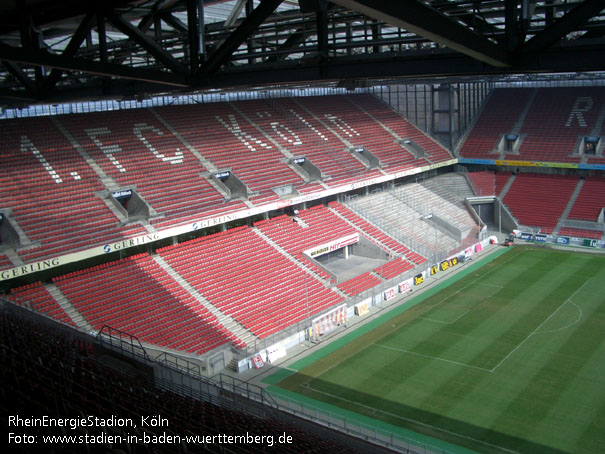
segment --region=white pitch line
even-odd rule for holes
[[[459,362],[443,358],[427,355],[422,354],[408,350],[389,346],[377,343],[373,343],[373,345],[392,350],[406,353],[422,357],[429,359],[437,360],[457,365],[461,366],[480,370],[488,372],[493,372],[489,369],[483,368],[476,366],[474,366]]]
[[[448,430],[419,421],[404,417],[400,415],[392,413],[386,411],[344,398],[340,396],[330,393],[318,390],[309,386],[308,389],[313,392],[326,395],[333,398],[361,407],[396,418],[433,429],[439,431],[458,437],[463,438],[507,452],[515,454],[519,454],[519,452],[515,451],[496,445]]]
[[[455,323],[478,306],[494,295],[499,291],[503,289],[503,287],[498,285],[486,284],[478,284],[480,285],[484,285],[492,287],[498,289],[492,293],[488,295],[482,300],[466,311],[457,317],[453,320],[448,322],[427,317],[420,316],[416,317],[421,319],[443,324],[450,325]],[[430,307],[434,308],[435,306]]]
[[[539,329],[553,317],[568,301],[572,303],[571,299],[590,281],[586,280],[575,292],[562,303],[543,321],[524,339],[510,352],[490,371],[493,372],[504,363],[505,360],[507,359],[516,351],[533,335],[538,333]]]
[[[556,329],[544,331],[538,331],[534,334],[547,334],[565,330],[566,329],[574,325],[579,322],[582,318],[583,316],[583,312],[582,308],[577,305],[577,304],[570,300],[566,302],[568,302],[575,306],[578,310],[579,314],[576,319],[572,322],[562,327]]]

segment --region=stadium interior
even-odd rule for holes
[[[0,264],[3,418],[16,414],[58,417],[163,415],[170,420],[169,434],[293,434],[297,443],[272,447],[279,452],[428,452],[383,438],[337,430],[284,408],[251,374],[335,336],[374,307],[416,291],[434,275],[508,239],[605,249],[605,7],[602,1],[421,1],[399,2],[354,0],[152,0],[70,1],[30,0],[22,2],[0,1]],[[268,452],[268,446],[209,444],[104,443],[81,450],[65,443],[52,452],[124,453],[179,452]],[[160,435],[166,429],[138,429],[138,437]],[[127,437],[124,428],[113,427],[110,434]],[[37,427],[33,435],[59,432]],[[32,452],[25,445],[10,452]]]

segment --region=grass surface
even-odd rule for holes
[[[420,303],[356,337],[350,336],[344,345],[313,362],[302,362],[300,371],[283,379],[280,387],[350,411],[480,452],[564,453],[602,453],[605,448],[605,256],[536,248],[516,248],[457,280],[443,290],[432,292]]]

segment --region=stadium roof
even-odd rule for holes
[[[290,87],[321,83],[352,88],[397,80],[445,81],[472,78],[554,74],[605,72],[605,0],[553,0],[545,1],[517,0],[470,1],[454,0],[331,0],[0,0],[0,106],[11,106],[90,99],[131,97],[212,89],[245,89],[249,87]]]

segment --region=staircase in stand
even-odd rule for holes
[[[154,255],[152,257],[156,263],[162,267],[169,275],[187,291],[199,302],[207,308],[212,314],[216,316],[219,322],[228,330],[247,344],[253,344],[257,339],[255,335],[245,328],[229,315],[225,314],[218,309],[200,293],[193,287],[179,274],[159,255]]]
[[[55,300],[79,328],[89,333],[95,332],[93,328],[80,313],[68,300],[58,287],[53,283],[44,285]]]

